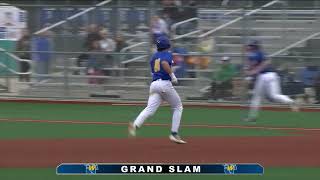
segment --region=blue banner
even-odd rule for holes
[[[88,175],[94,175],[98,174],[105,175],[112,174],[112,175],[135,174],[191,174],[210,174],[231,175],[244,174],[261,175],[264,173],[264,169],[261,165],[257,164],[235,164],[231,163],[223,164],[104,164],[88,163],[86,164],[62,164],[57,167],[56,172],[59,175],[79,175],[83,174]]]

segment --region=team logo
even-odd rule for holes
[[[224,164],[224,173],[227,174],[234,174],[234,173],[237,169],[237,165],[235,164]]]
[[[96,164],[88,164],[84,165],[86,166],[86,174],[96,174],[96,172],[98,169],[98,165]]]

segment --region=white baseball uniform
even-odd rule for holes
[[[258,75],[256,75],[256,79],[253,91],[253,96],[251,100],[250,108],[249,117],[255,117],[258,115],[258,111],[260,107],[262,98],[266,97],[270,100],[281,103],[289,104],[293,104],[294,100],[285,95],[282,95],[280,85],[280,79],[277,73],[273,72],[272,67],[268,66],[266,67],[260,71]],[[248,58],[250,66],[251,66],[250,69],[253,69],[260,65],[260,64],[266,60],[266,59],[263,52],[259,50],[250,53]]]
[[[258,113],[259,107],[260,107],[262,98],[266,96],[269,99],[273,101],[286,104],[291,104],[295,102],[292,99],[285,95],[282,95],[280,84],[279,76],[274,72],[265,72],[267,73],[260,74],[258,75],[254,86],[253,95],[251,102],[250,109],[250,116],[252,117],[256,117]]]
[[[172,63],[172,54],[167,51],[161,51],[154,54],[150,62],[151,69],[153,78],[153,82],[151,83],[150,87],[148,103],[147,107],[140,113],[136,119],[133,124],[137,127],[141,127],[146,119],[154,114],[163,101],[165,101],[169,103],[173,112],[171,132],[178,133],[179,128],[182,114],[183,108],[180,97],[174,88],[171,81],[171,76],[167,73],[165,71],[162,67],[161,62],[166,60],[171,67]]]

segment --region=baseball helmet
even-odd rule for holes
[[[159,36],[161,37],[157,38],[156,43],[157,49],[167,49],[171,47],[170,42],[170,40],[165,36]]]

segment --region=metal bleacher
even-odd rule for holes
[[[186,34],[172,34],[173,42],[175,46],[187,48],[191,54],[202,54],[196,49],[202,40],[213,38],[215,43],[214,47],[210,53],[216,56],[231,55],[234,63],[241,63],[243,53],[243,45],[248,38],[253,38],[261,40],[265,49],[268,54],[272,54],[287,47],[287,46],[313,34],[320,26],[316,11],[270,9],[264,8],[257,10],[253,9],[244,9],[241,7],[232,7],[232,9],[228,9],[224,8],[213,9],[203,8],[198,9],[198,17],[194,20],[198,22],[197,28],[186,32]],[[76,60],[78,53],[62,54],[60,60],[55,63],[53,68],[54,72],[49,77],[46,81],[38,82],[19,82],[18,84],[28,87],[19,90],[17,94],[21,96],[49,97],[96,98],[111,98],[137,100],[146,99],[150,82],[150,71],[148,67],[148,61],[152,48],[149,38],[149,33],[147,30],[133,34],[123,31],[122,34],[127,40],[128,47],[124,48],[122,52],[113,54],[116,59],[122,59],[113,67],[104,68],[109,74],[105,76],[87,76],[83,73],[75,76],[74,71],[84,71],[86,67],[76,67]],[[176,89],[183,100],[189,97],[201,96],[206,88],[211,84],[210,75],[214,70],[211,65],[209,69],[190,69],[189,72],[196,72],[196,77],[179,78],[179,84]],[[98,84],[91,84],[87,82],[91,78],[103,79],[103,82]],[[240,17],[244,18],[224,27],[223,26],[233,20]],[[206,36],[201,35],[219,27],[223,27]],[[61,42],[69,43],[72,47],[72,41],[65,40]],[[32,74],[35,77],[39,75]],[[131,52],[126,55],[129,50]],[[211,64],[215,64],[214,60]]]

